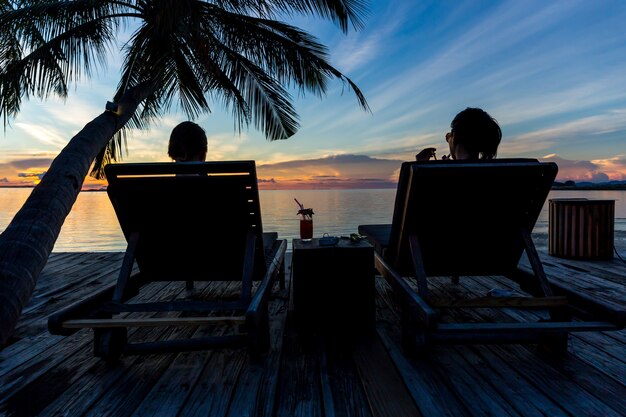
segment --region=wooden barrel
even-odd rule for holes
[[[615,200],[593,200],[582,198],[549,199],[549,254],[557,257],[587,259],[612,259],[614,244],[614,218]]]

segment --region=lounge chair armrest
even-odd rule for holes
[[[252,320],[256,326],[260,320],[261,315],[263,308],[267,307],[268,300],[272,282],[273,282],[273,278],[267,274],[266,274],[259,284],[257,290],[254,295],[246,311],[246,321]]]
[[[272,253],[272,258],[267,260],[267,269],[250,303],[246,312],[246,319],[252,321],[256,327],[258,325],[262,317],[261,313],[263,307],[267,308],[267,304],[272,286],[278,274],[279,274],[285,260],[285,253],[287,250],[287,241],[283,240],[274,242],[275,249]]]
[[[402,303],[410,309],[412,313],[417,315],[426,328],[431,329],[436,327],[436,322],[437,314],[419,294],[410,287],[402,276],[387,264],[380,254],[375,253],[375,267],[392,287]]]
[[[286,250],[286,241],[281,241],[277,250],[273,253],[273,257],[268,264],[265,275],[258,285],[257,290],[253,296],[246,312],[246,317],[254,316],[258,316],[258,312],[261,311],[262,307],[267,305],[270,291],[276,277],[278,275],[284,261],[284,254]],[[258,317],[254,320],[257,321]]]

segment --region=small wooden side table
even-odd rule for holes
[[[549,200],[549,254],[553,256],[576,259],[612,259],[614,243],[614,214],[615,200],[593,200],[582,198],[560,198]]]
[[[293,311],[297,332],[305,334],[328,334],[351,336],[373,334],[375,327],[375,278],[373,246],[366,241],[352,242],[347,239],[340,239],[335,246],[319,246],[319,239],[315,238],[310,242],[304,242],[299,239],[293,239],[292,273]]]

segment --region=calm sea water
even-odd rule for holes
[[[280,238],[287,239],[290,246],[292,239],[299,236],[299,218],[296,214],[298,208],[294,200],[296,198],[307,207],[314,207],[314,237],[321,237],[325,232],[332,236],[345,235],[356,232],[359,224],[391,223],[396,189],[357,190],[261,190],[260,195],[264,231],[277,231]],[[73,251],[124,251],[125,241],[114,212],[106,192],[82,192],[67,218],[54,248],[54,252]],[[615,238],[618,249],[626,245],[626,191],[559,191],[551,191],[549,198],[574,198],[607,199],[616,201]],[[0,231],[4,230],[30,193],[32,189],[24,188],[0,188]],[[548,206],[546,202],[534,231],[538,235],[545,235],[548,231]]]

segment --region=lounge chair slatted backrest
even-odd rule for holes
[[[502,274],[515,270],[524,250],[524,244],[520,234],[521,229],[532,231],[556,175],[557,167],[552,163],[540,163],[530,160],[495,160],[490,162],[468,163],[462,161],[415,163],[405,163],[402,167],[407,193],[402,201],[396,202],[391,230],[387,259],[402,273],[413,271],[408,237],[412,233],[418,237],[427,275],[479,275]]]
[[[132,232],[139,233],[136,261],[142,274],[149,280],[241,280],[241,271],[232,266],[243,265],[244,247],[248,230],[254,231],[256,239],[255,279],[261,279],[265,269],[263,241],[263,232],[255,165],[253,161],[236,161],[234,162],[127,164],[114,164],[106,166],[106,173],[109,185],[107,190],[127,241]]]

